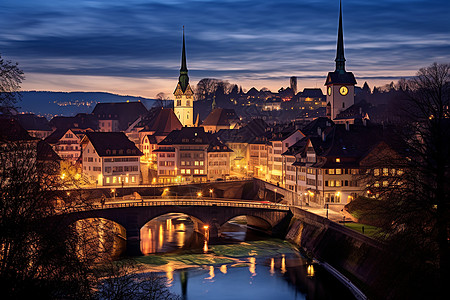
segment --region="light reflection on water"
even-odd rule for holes
[[[286,254],[280,253],[263,257],[258,256],[258,250],[252,249],[247,252],[247,257],[236,258],[236,263],[213,265],[205,265],[197,268],[179,269],[179,264],[171,261],[161,267],[162,274],[167,280],[167,285],[172,292],[181,295],[183,299],[213,299],[217,300],[234,299],[353,299],[351,293],[329,274],[313,267],[309,261],[297,254]],[[210,245],[202,226],[195,226],[194,222],[185,215],[179,214],[171,214],[163,216],[148,223],[141,230],[141,247],[143,254],[149,255],[156,253],[179,251],[180,255],[187,253],[194,253],[205,258],[216,256],[214,252],[214,245]],[[249,241],[266,240],[260,233],[249,230],[240,222],[225,224],[221,229],[222,240],[219,244],[241,244],[249,245]],[[196,233],[194,228],[200,228],[201,233]],[[266,243],[270,249],[270,240]]]

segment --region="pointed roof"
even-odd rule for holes
[[[325,85],[336,84],[348,84],[352,85],[356,84],[356,80],[352,72],[347,72],[345,69],[345,62],[346,60],[344,54],[344,41],[343,36],[342,13],[342,2],[340,1],[339,19],[338,32],[337,46],[335,62],[336,63],[336,67],[334,72],[329,72],[326,80]]]
[[[188,85],[189,85],[189,81],[187,65],[186,59],[185,40],[184,25],[183,28],[183,36],[182,55],[181,64],[179,80],[179,84],[183,93],[185,92]]]
[[[155,135],[168,135],[171,131],[180,129],[183,127],[181,123],[177,117],[176,116],[172,109],[170,109],[162,108],[154,120],[152,125],[151,126],[149,131],[153,131]]]
[[[95,149],[99,156],[142,156],[143,154],[127,136],[122,132],[88,132],[85,136],[82,141],[83,144],[90,141]]]
[[[339,71],[341,73],[345,72],[345,66],[344,47],[343,35],[342,16],[342,2],[340,1],[339,21],[338,34],[337,48],[335,61],[336,63],[336,67],[335,71]]]

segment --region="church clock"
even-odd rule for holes
[[[347,95],[348,93],[348,88],[345,86],[341,86],[339,90],[339,93],[343,96]]]

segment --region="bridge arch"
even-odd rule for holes
[[[224,222],[220,225],[221,228],[228,222],[236,218],[241,217],[241,216],[246,217],[247,226],[253,227],[262,230],[267,231],[269,234],[272,229],[272,226],[270,222],[263,217],[259,216],[255,216],[251,214],[244,214],[240,213],[242,214],[237,214],[229,218]]]
[[[123,254],[126,248],[126,229],[120,224],[112,220],[100,217],[87,217],[75,219],[68,225],[68,229],[71,230],[72,236],[75,240],[77,248],[78,255],[88,260],[97,261],[107,260],[111,258],[116,258]]]

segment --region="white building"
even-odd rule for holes
[[[124,133],[99,132],[88,132],[81,141],[82,151],[82,171],[92,183],[100,185],[135,185],[140,183],[140,158],[143,154],[126,136]]]

